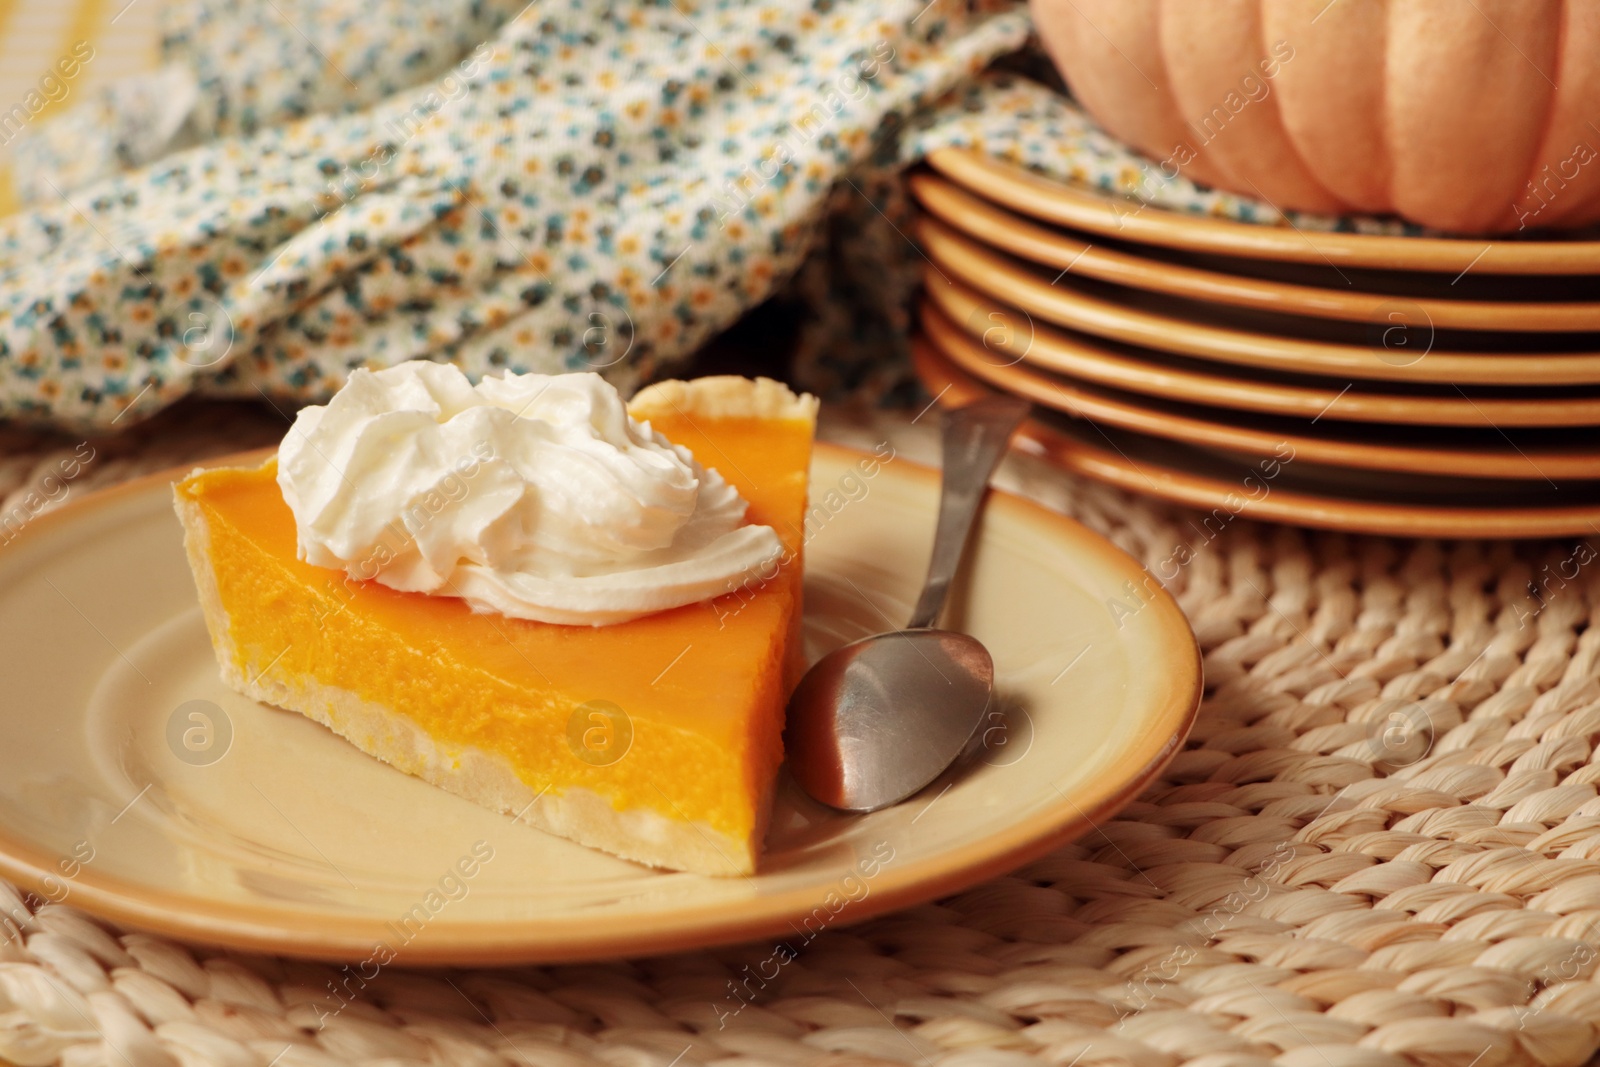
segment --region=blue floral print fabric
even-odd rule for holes
[[[905,386],[906,301],[921,258],[905,236],[906,200],[894,176],[932,145],[975,143],[1045,171],[1108,187],[1131,187],[1141,161],[1097,131],[1060,91],[989,66],[1024,47],[1031,32],[1025,8],[1008,0],[612,0],[405,0],[265,0],[258,4],[202,0],[168,17],[164,68],[30,130],[18,143],[14,169],[27,210],[0,221],[0,417],[87,428],[129,425],[188,394],[322,400],[353,370],[422,357],[455,362],[469,373],[596,369],[626,389],[664,373],[747,310],[786,288],[816,310],[800,329],[798,376],[814,390],[887,394]],[[1249,207],[1177,181],[1161,192],[1170,202],[1239,214]]]

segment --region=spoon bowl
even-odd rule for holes
[[[841,810],[868,812],[895,804],[920,791],[942,773],[964,749],[986,713],[993,684],[993,660],[984,645],[970,635],[926,627],[871,636],[835,649],[809,670],[791,699],[791,706],[804,706],[809,712],[796,717],[787,737],[791,770],[798,784],[813,798]]]

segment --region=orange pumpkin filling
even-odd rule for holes
[[[773,526],[785,544],[784,562],[723,597],[608,626],[565,626],[472,612],[456,598],[400,592],[298,560],[294,520],[275,482],[276,460],[257,468],[198,471],[175,486],[198,583],[225,679],[249,694],[320,720],[373,755],[481,803],[522,814],[536,825],[647,863],[724,874],[753,871],[781,757],[782,720],[800,613],[802,528],[813,423],[809,401],[776,415],[731,414],[723,404],[705,403],[692,382],[665,405],[634,412],[731,482],[749,504],[747,521]]]

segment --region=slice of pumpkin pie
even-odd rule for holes
[[[198,470],[175,485],[176,509],[223,681],[249,697],[309,716],[380,760],[485,806],[519,816],[546,831],[650,865],[720,875],[748,874],[755,869],[780,764],[784,705],[798,658],[803,517],[816,402],[770,380],[718,377],[650,385],[627,404],[597,374],[509,375],[472,384],[453,367],[419,361],[376,372],[358,371],[328,405],[303,409],[275,457],[259,467]]]

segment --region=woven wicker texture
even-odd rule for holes
[[[0,1055],[24,1064],[235,1065],[433,1064],[645,1067],[921,1064],[933,1067],[1130,1064],[1142,1067],[1376,1067],[1584,1063],[1600,1043],[1600,987],[1593,982],[1600,925],[1600,763],[1590,761],[1600,729],[1600,629],[1589,624],[1600,602],[1600,568],[1587,544],[1421,544],[1319,535],[1168,509],[1012,459],[1000,481],[1074,513],[1163,576],[1190,616],[1205,651],[1209,694],[1188,750],[1118,819],[1023,870],[942,901],[817,937],[748,1007],[719,1021],[718,1006],[772,946],[748,945],[665,959],[495,971],[383,971],[351,1006],[317,1026],[333,968],[212,952],[104,927],[68,906],[34,904],[0,883],[0,907],[16,922],[0,949]],[[99,452],[71,493],[157,467],[270,440],[283,430],[268,413],[189,409]],[[15,508],[75,443],[13,432],[0,465],[0,514]],[[930,457],[928,426],[889,428],[908,457]],[[833,422],[829,436],[871,444],[886,430]]]

